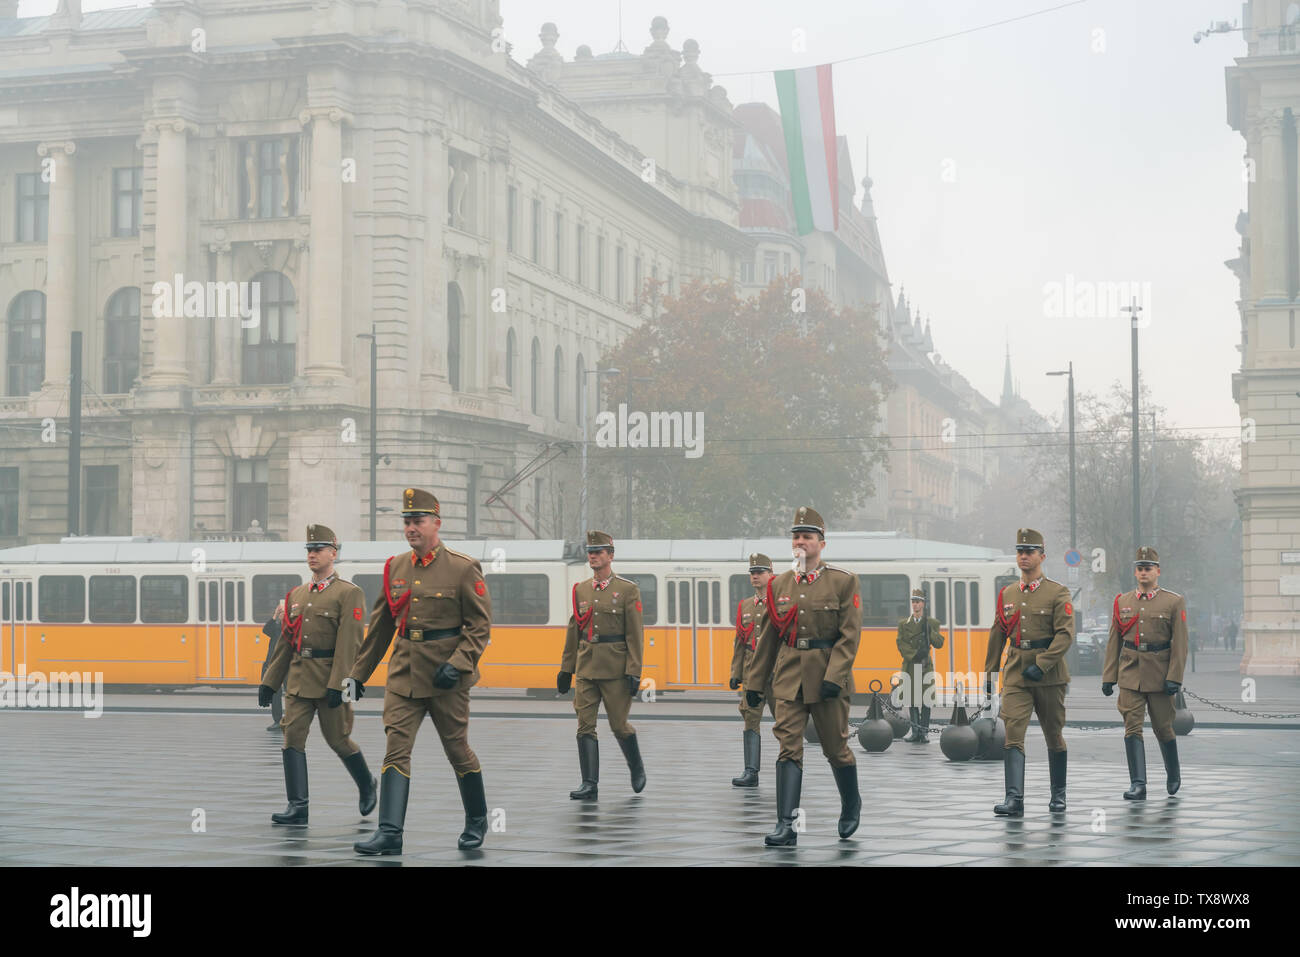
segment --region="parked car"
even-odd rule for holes
[[[1072,675],[1098,675],[1102,673],[1103,655],[1108,635],[1108,631],[1084,631],[1078,633],[1067,654],[1067,664]]]

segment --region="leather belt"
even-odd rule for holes
[[[333,658],[335,654],[334,650],[327,650],[307,648],[303,648],[300,652],[300,657],[306,659],[324,659]]]
[[[797,638],[794,647],[798,650],[829,648],[833,646],[838,639],[819,639]]]
[[[1171,648],[1171,642],[1155,643],[1139,643],[1125,642],[1125,645],[1135,650],[1142,652],[1156,652]]]
[[[1039,639],[1041,640],[1023,641],[1014,646],[1021,649],[1040,649],[1049,647],[1053,639]]]
[[[589,643],[606,643],[623,642],[627,639],[623,633],[616,635],[594,635],[589,641]]]
[[[460,636],[462,632],[462,628],[452,628],[450,629],[409,629],[403,637],[410,641],[417,642],[427,641]]]

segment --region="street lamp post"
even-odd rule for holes
[[[1069,442],[1069,485],[1070,507],[1070,550],[1077,550],[1076,487],[1076,454],[1075,431],[1075,399],[1072,360],[1065,371],[1056,371],[1045,373],[1050,376],[1068,375],[1068,420]]]
[[[370,340],[370,396],[369,419],[369,540],[373,542],[376,538],[377,509],[376,496],[377,471],[377,328],[372,322],[372,332],[368,334],[359,334],[357,338]]]
[[[1138,326],[1139,322],[1138,314],[1143,310],[1133,297],[1129,306],[1123,307],[1121,311],[1130,313],[1131,334],[1132,420],[1132,495],[1133,553],[1142,546],[1140,508],[1139,396]]]
[[[581,414],[583,425],[583,435],[581,455],[582,482],[580,496],[580,537],[584,535],[588,529],[588,473],[587,469],[588,453],[588,437],[587,388],[585,376],[597,376],[597,392],[596,415],[600,415],[599,377],[604,375],[621,374],[621,370],[614,368],[585,370],[581,393]]]

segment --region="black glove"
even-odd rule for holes
[[[1036,664],[1032,664],[1022,670],[1023,676],[1032,681],[1040,681],[1044,677],[1044,673]]]
[[[460,679],[460,671],[449,663],[445,663],[438,670],[435,675],[433,683],[435,687],[442,689],[450,689],[455,687]]]
[[[1181,686],[1179,682],[1167,680],[1164,683],[1165,694],[1172,696],[1175,695],[1179,691]]]
[[[557,693],[562,695],[568,692],[571,688],[572,672],[561,671],[557,673],[556,682]]]
[[[326,702],[328,708],[338,708],[343,702],[342,690],[327,689]]]
[[[273,688],[265,685],[260,685],[258,689],[258,703],[259,707],[267,707],[271,704],[275,692]]]
[[[747,690],[745,693],[746,702],[748,707],[753,708],[759,707],[763,701],[762,696],[759,692]]]
[[[729,687],[731,690],[735,690],[739,688],[741,684],[741,680],[734,677],[729,679]]]
[[[1103,695],[1108,696],[1112,696],[1114,689],[1115,682],[1103,682],[1101,688]]]
[[[993,672],[986,675],[985,684],[985,694],[991,697],[995,692],[996,688],[996,678]]]
[[[823,679],[820,690],[820,697],[823,699],[832,699],[839,696],[841,689],[837,684]]]
[[[630,695],[635,697],[640,690],[641,678],[639,675],[626,675]]]
[[[359,701],[364,695],[365,689],[363,683],[355,678],[351,677],[344,679],[345,689],[351,682],[351,692],[353,701]]]

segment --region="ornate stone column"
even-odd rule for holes
[[[309,304],[305,325],[307,356],[304,375],[310,384],[334,384],[346,374],[342,362],[342,323],[341,319],[344,231],[343,214],[342,149],[342,127],[348,116],[338,108],[304,110],[299,119],[304,125],[311,124],[310,194],[309,203],[311,221],[309,271]]]
[[[238,316],[225,318],[211,317],[213,340],[213,385],[236,385],[236,366],[237,344],[240,336],[241,320]],[[215,255],[215,280],[222,283],[234,281],[231,241],[223,238],[209,244],[209,251]]]
[[[1285,217],[1279,213],[1270,214],[1265,210],[1282,210],[1285,202],[1284,162],[1281,129],[1283,118],[1283,109],[1258,110],[1254,118],[1259,130],[1260,152],[1255,169],[1257,190],[1252,212],[1259,211],[1260,227],[1259,243],[1252,248],[1252,259],[1258,269],[1253,285],[1257,299],[1282,300],[1286,298],[1285,254],[1287,246],[1285,238]]]
[[[195,128],[181,118],[148,120],[145,131],[157,134],[157,157],[154,253],[154,278],[171,286],[179,274],[182,282],[190,280],[185,271],[188,261],[188,136]],[[190,384],[188,356],[188,322],[183,316],[163,317],[154,316],[154,363],[147,380],[150,386],[186,386]]]
[[[70,334],[76,326],[75,318],[77,289],[76,222],[76,188],[75,141],[41,142],[36,149],[41,160],[41,175],[48,180],[49,190],[48,220],[45,347],[45,372],[42,389],[61,389],[67,384],[70,374]]]

